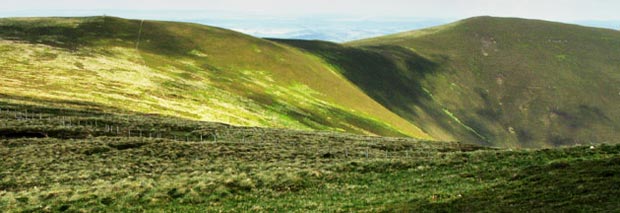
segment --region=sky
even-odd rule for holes
[[[257,36],[303,38],[322,38],[327,40],[340,41],[421,28],[450,22],[465,18],[483,15],[540,19],[616,29],[620,29],[620,1],[616,0],[192,0],[32,0],[0,0],[0,17],[29,16],[84,16],[105,14],[130,18],[188,21],[230,28]]]
[[[358,16],[400,16],[446,18],[462,18],[481,15],[508,16],[554,20],[607,20],[620,19],[620,1],[614,0],[201,0],[79,0],[1,0],[0,10],[81,10],[114,9],[137,10],[200,10],[227,11],[239,13],[257,13],[277,16],[290,15],[335,14]]]

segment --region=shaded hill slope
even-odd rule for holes
[[[457,139],[482,144],[515,147],[538,147],[615,141],[620,125],[620,95],[620,32],[543,21],[507,18],[477,17],[444,26],[352,42],[344,45],[314,41],[280,41],[300,48],[319,56],[336,67],[344,75],[378,101],[438,139],[448,140]]]
[[[398,114],[419,126],[424,126],[424,131],[436,137],[446,141],[464,140],[473,141],[479,139],[469,134],[468,130],[452,124],[451,118],[443,112],[442,107],[433,101],[431,96],[427,94],[422,84],[422,80],[437,73],[441,64],[423,57],[416,53],[404,48],[396,46],[370,47],[362,48],[350,47],[330,42],[274,39],[276,41],[300,48],[317,55],[336,68],[341,73],[361,88],[369,95]]]
[[[356,133],[396,136],[406,135],[421,138],[431,138],[418,128],[382,106],[317,58],[296,49],[269,41],[218,28],[186,23],[130,20],[110,17],[91,17],[87,18],[24,18],[0,19],[0,92],[8,97],[18,97],[58,101],[84,101],[129,111],[161,114],[206,121],[216,121],[239,125],[346,131]]]

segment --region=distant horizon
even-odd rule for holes
[[[620,20],[585,20],[563,21],[534,18],[511,16],[481,15],[466,17],[441,17],[389,16],[324,14],[308,15],[278,15],[268,16],[257,13],[237,13],[225,11],[193,10],[167,10],[163,9],[151,10],[116,9],[112,10],[101,9],[95,10],[74,10],[68,9],[46,10],[5,10],[0,9],[0,18],[19,17],[80,17],[105,15],[129,19],[142,19],[168,21],[175,21],[195,23],[224,28],[263,38],[297,39],[312,40],[322,40],[336,42],[344,42],[426,28],[446,24],[460,20],[480,16],[507,17],[515,18],[534,19],[616,30],[620,29]]]

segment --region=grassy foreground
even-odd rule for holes
[[[0,107],[0,211],[6,212],[152,211],[160,212],[231,211],[341,212],[346,211],[380,212],[385,211],[539,211],[612,211],[620,208],[620,145],[583,146],[538,150],[501,150],[450,142],[426,142],[403,138],[376,137],[326,132],[309,132],[278,129],[250,128],[142,114],[111,114],[95,110],[73,110],[2,101]]]

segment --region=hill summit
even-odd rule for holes
[[[342,73],[376,100],[399,115],[415,124],[434,137],[441,140],[461,140],[487,145],[517,147],[542,147],[605,142],[615,142],[620,125],[620,87],[620,32],[545,21],[510,18],[475,17],[446,25],[341,44],[301,41],[282,41],[316,54],[339,67]]]

